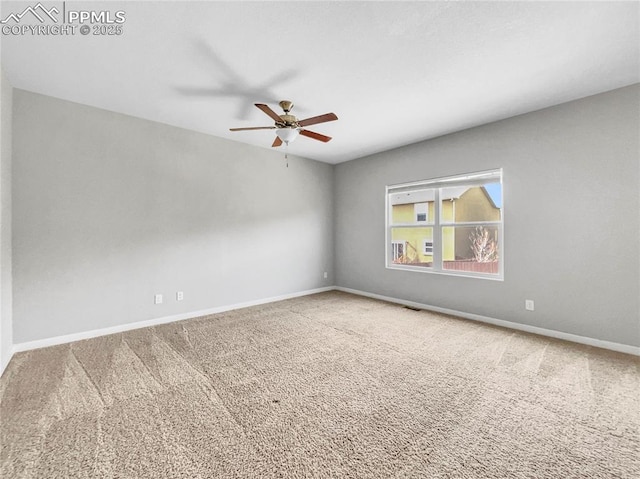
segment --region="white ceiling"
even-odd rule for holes
[[[67,2],[66,9],[126,11],[123,36],[7,36],[2,37],[2,68],[15,87],[268,148],[274,137],[271,131],[228,132],[230,127],[270,126],[273,122],[252,103],[269,103],[278,113],[277,100],[288,99],[295,103],[294,113],[299,119],[334,111],[340,120],[308,128],[335,138],[327,144],[301,137],[289,146],[292,153],[330,163],[337,163],[635,83],[640,81],[640,2],[137,2]],[[37,3],[33,2],[2,2],[1,18]],[[44,6],[62,6],[62,2],[43,1]]]

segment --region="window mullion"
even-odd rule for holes
[[[442,248],[441,213],[440,194],[440,190],[435,188],[434,205],[434,214],[433,237],[433,270],[442,271],[442,259],[443,255]]]

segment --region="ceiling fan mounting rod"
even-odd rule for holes
[[[279,106],[286,112],[284,113],[289,113],[289,111],[291,111],[294,105],[291,101],[285,100],[283,100],[279,102]]]

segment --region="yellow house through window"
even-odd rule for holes
[[[502,262],[500,251],[502,240],[503,207],[502,192],[502,170],[490,171],[387,187],[388,216],[387,221],[387,267],[497,278],[502,278]]]

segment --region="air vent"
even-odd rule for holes
[[[421,311],[421,309],[416,307],[408,306],[405,305],[404,308],[407,309],[414,311]]]

